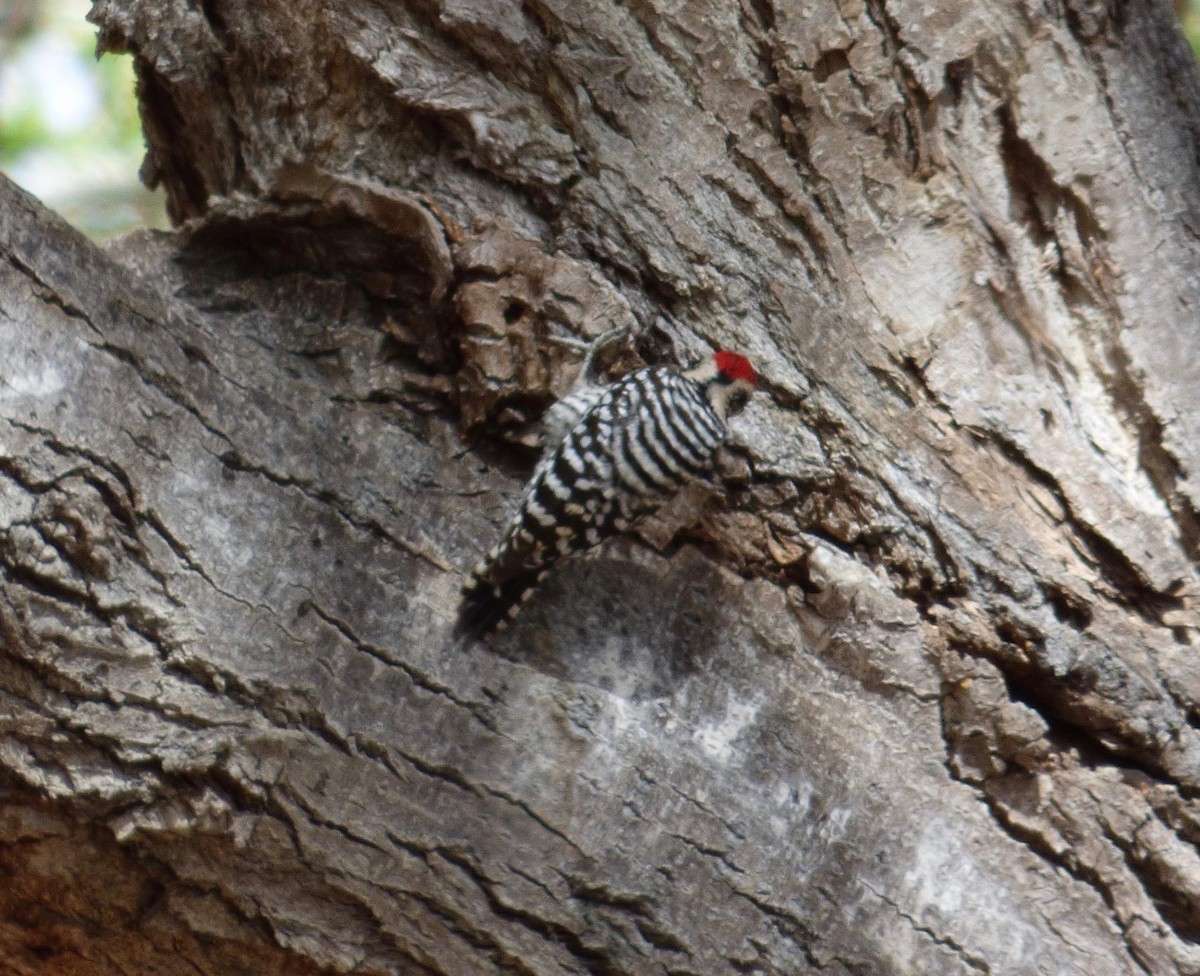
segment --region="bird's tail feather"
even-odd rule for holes
[[[505,627],[547,572],[545,568],[525,570],[497,584],[479,576],[473,576],[464,589],[456,632],[459,636],[479,639]]]

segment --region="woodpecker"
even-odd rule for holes
[[[634,521],[660,507],[687,483],[711,472],[716,452],[727,436],[726,419],[743,409],[757,386],[757,374],[745,356],[721,349],[693,370],[681,372],[669,367],[643,367],[606,386],[587,383],[555,404],[547,414],[548,439],[541,457],[502,539],[472,572],[464,588],[458,632],[478,637],[503,628],[559,559],[597,545],[609,537],[627,531]],[[608,336],[599,339],[585,361],[582,377],[586,381],[596,349],[607,342]]]

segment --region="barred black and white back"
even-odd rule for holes
[[[738,410],[753,391],[756,375],[744,357],[721,351],[703,366],[684,375],[665,367],[639,369],[606,388],[593,387],[568,396],[550,411],[552,435],[503,538],[474,570],[465,588],[459,630],[479,636],[503,626],[558,560],[627,530],[637,518],[658,508],[688,482],[711,470],[715,454],[726,436],[725,416]]]

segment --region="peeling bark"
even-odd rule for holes
[[[11,184],[0,183],[0,810],[0,951],[16,973],[394,973],[417,974],[1200,973],[1200,675],[1194,642],[1200,528],[1200,252],[1200,86],[1166,3],[633,3],[324,0],[318,4],[96,0],[102,47],[134,54],[153,181],[161,181],[180,229],[95,248]],[[765,387],[736,425],[721,492],[563,569],[491,645],[456,648],[450,636],[462,574],[495,537],[531,464],[536,416],[571,383],[582,339],[624,322],[637,334],[628,362],[688,361],[716,343],[746,351]]]

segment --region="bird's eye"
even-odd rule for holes
[[[738,390],[731,393],[728,402],[728,413],[732,415],[739,413],[746,405],[748,401],[748,396],[744,391]]]

